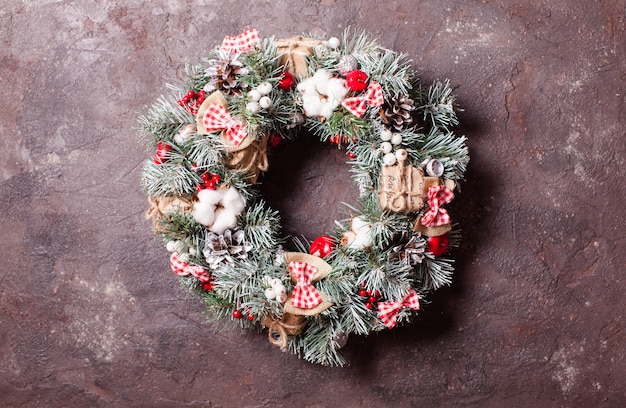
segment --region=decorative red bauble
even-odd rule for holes
[[[282,76],[278,83],[278,87],[282,90],[284,91],[288,91],[294,88],[296,84],[295,78],[294,77],[290,72],[286,71],[284,71]]]
[[[434,236],[428,238],[426,251],[430,252],[436,256],[440,256],[444,254],[447,250],[449,245],[449,236],[446,232],[446,234],[439,236]]]
[[[239,310],[234,310],[233,315],[233,317],[239,319],[243,317],[243,315],[241,311]]]
[[[159,142],[157,146],[157,150],[156,152],[153,160],[155,164],[161,164],[165,162],[167,153],[172,150],[172,146],[168,144],[163,142]]]
[[[364,91],[367,87],[368,75],[364,72],[360,70],[354,70],[346,73],[346,84],[351,90],[356,92],[360,92]]]
[[[332,252],[336,245],[335,241],[332,237],[328,235],[324,235],[317,238],[313,241],[310,247],[309,251],[311,255],[317,256],[321,258],[328,256]]]
[[[270,146],[270,147],[275,148],[279,146],[282,143],[283,139],[280,135],[276,134],[272,134],[269,139],[268,142]]]

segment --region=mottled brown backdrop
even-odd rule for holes
[[[625,270],[625,96],[626,70],[625,1],[621,0],[435,0],[366,0],[188,1],[4,0],[0,9],[0,326],[0,405],[4,407],[467,407],[620,407],[626,405]],[[459,133],[467,134],[472,157],[466,179],[451,211],[465,232],[454,284],[432,297],[415,324],[365,338],[353,336],[344,351],[351,364],[345,368],[315,367],[271,346],[264,335],[238,331],[215,333],[203,314],[201,305],[185,293],[167,267],[167,252],[141,216],[147,205],[138,184],[141,162],[151,154],[137,145],[137,116],[164,91],[164,83],[181,74],[187,61],[195,63],[226,36],[257,27],[263,36],[288,37],[305,31],[339,37],[346,26],[361,27],[376,36],[383,46],[409,54],[425,82],[450,77],[464,110]],[[345,217],[343,202],[356,196],[341,152],[303,138],[301,144],[286,146],[273,157],[264,188],[268,199],[283,212],[285,231],[313,237],[331,228],[333,219]]]

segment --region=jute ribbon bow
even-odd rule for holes
[[[364,95],[343,99],[342,104],[349,112],[358,117],[362,117],[366,110],[367,106],[377,107],[382,105],[384,101],[382,89],[381,85],[379,83],[372,81]]]
[[[173,252],[170,257],[170,265],[173,271],[176,275],[183,276],[193,276],[203,283],[211,282],[211,276],[205,269],[198,265],[191,265],[181,260],[176,252]]]
[[[411,288],[405,298],[397,301],[389,302],[379,302],[378,307],[378,313],[381,320],[389,329],[394,328],[397,322],[397,317],[400,311],[404,306],[418,311],[420,307],[419,302],[419,295]]]
[[[428,190],[428,202],[429,210],[422,216],[421,221],[423,225],[427,227],[432,226],[439,226],[450,223],[450,218],[448,212],[442,207],[443,205],[451,202],[454,197],[454,193],[450,189],[443,185],[438,186],[431,186]]]
[[[223,41],[219,51],[229,53],[243,53],[253,48],[256,44],[260,43],[260,37],[258,31],[255,29],[250,29],[236,36],[226,36]]]

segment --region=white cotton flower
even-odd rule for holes
[[[301,81],[297,88],[301,92],[304,114],[308,117],[318,117],[325,119],[331,116],[333,112],[347,95],[349,91],[344,79],[333,76],[332,73],[320,68],[313,76]]]
[[[216,190],[204,189],[197,193],[198,200],[193,206],[192,214],[195,220],[206,227],[211,231],[217,234],[223,234],[225,230],[235,228],[237,224],[237,217],[243,210],[245,206],[245,200],[241,195],[233,186],[225,190]]]

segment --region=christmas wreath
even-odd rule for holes
[[[215,321],[268,332],[269,341],[312,362],[328,365],[344,365],[340,351],[350,335],[365,335],[410,321],[428,293],[452,282],[453,261],[446,256],[449,247],[458,246],[459,238],[446,209],[469,161],[465,138],[456,136],[451,129],[458,124],[454,95],[448,81],[422,86],[405,55],[382,48],[365,34],[346,31],[342,39],[303,35],[287,39],[260,38],[256,30],[249,30],[237,37],[227,37],[200,64],[187,67],[185,79],[179,85],[170,85],[170,96],[161,96],[140,119],[144,142],[156,153],[143,167],[142,183],[151,204],[146,216],[152,219],[156,233],[164,238],[172,270],[191,291],[199,296]],[[257,187],[259,176],[268,168],[268,156],[282,141],[295,139],[299,132],[346,148],[361,201],[349,210],[351,217],[337,224],[337,229],[310,242],[281,238],[279,216],[262,198]]]

